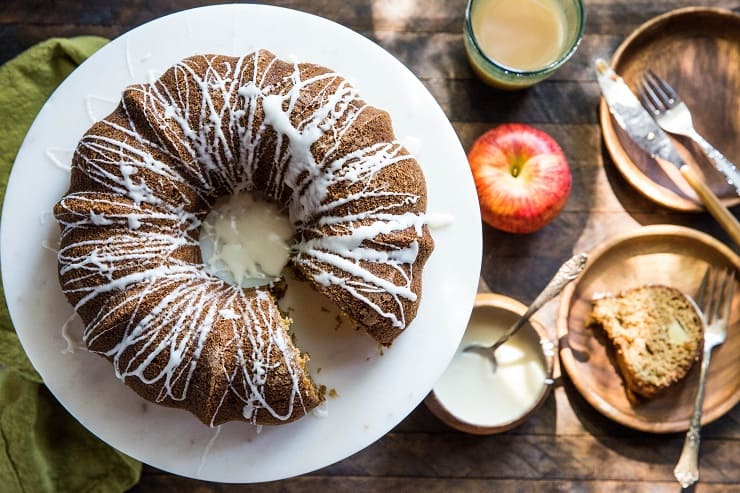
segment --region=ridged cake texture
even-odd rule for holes
[[[307,280],[382,345],[389,345],[414,319],[421,295],[421,271],[434,246],[426,224],[426,184],[419,165],[395,138],[388,113],[366,104],[344,78],[322,66],[283,61],[263,49],[242,57],[200,55],[181,60],[154,83],[127,87],[116,111],[87,130],[73,156],[70,189],[53,210],[62,230],[58,259],[61,288],[85,324],[83,339],[89,349],[111,360],[117,376],[145,398],[164,405],[187,409],[211,427],[230,420],[244,420],[257,424],[277,424],[300,418],[323,400],[304,367],[308,358],[295,347],[289,332],[290,320],[276,306],[284,283],[254,288],[241,288],[222,281],[205,271],[198,243],[200,225],[218,197],[246,191],[256,192],[284,207],[296,231],[290,266],[299,277]]]

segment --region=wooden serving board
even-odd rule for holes
[[[625,39],[613,55],[612,67],[636,93],[642,75],[648,68],[665,79],[682,98],[691,111],[696,130],[734,163],[740,163],[740,40],[740,15],[725,9],[690,7],[673,11],[646,22]],[[605,144],[617,167],[628,182],[650,199],[666,207],[678,210],[701,211],[703,207],[686,183],[663,163],[658,163],[640,148],[615,124],[603,99],[600,106],[600,117]],[[680,136],[674,139],[680,152],[688,163],[702,174],[705,181],[727,207],[740,203],[740,198],[692,141]]]

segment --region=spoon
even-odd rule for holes
[[[499,339],[489,346],[474,344],[464,348],[462,352],[474,352],[490,359],[495,374],[497,368],[497,361],[495,357],[495,350],[502,345],[524,325],[530,317],[546,303],[560,293],[563,288],[578,276],[585,266],[589,256],[585,253],[581,253],[573,256],[562,265],[547,285],[530,305],[525,312]]]

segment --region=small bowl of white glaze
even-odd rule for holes
[[[477,297],[465,334],[450,364],[425,400],[427,407],[442,421],[453,428],[467,433],[483,435],[504,432],[520,425],[533,415],[549,395],[553,382],[552,378],[556,348],[553,341],[542,324],[534,316],[504,344],[496,350],[497,370],[493,371],[491,361],[477,353],[463,352],[463,348],[473,344],[491,345],[526,311],[526,306],[512,298],[492,293],[480,293]]]

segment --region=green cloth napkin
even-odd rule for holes
[[[45,387],[23,351],[9,317],[3,298],[0,302],[0,368],[0,408],[0,490],[6,493],[122,492],[136,484],[141,475],[141,464],[100,441],[64,410]],[[0,204],[4,198],[8,177],[17,152],[34,118],[54,89],[83,61],[107,42],[104,38],[85,36],[67,39],[55,38],[39,43],[0,67]]]

